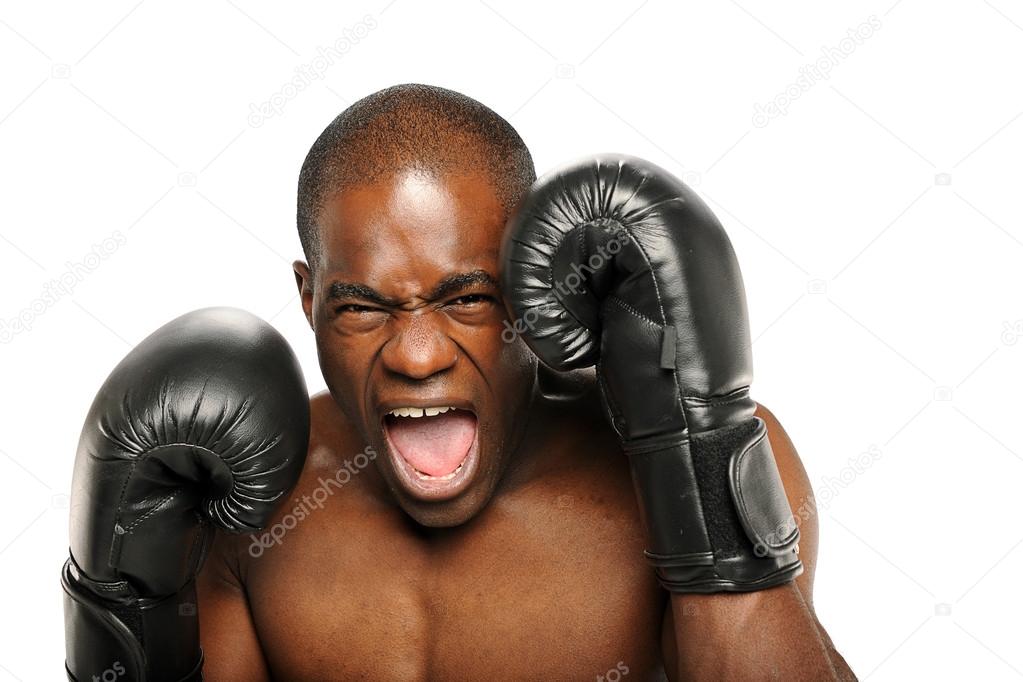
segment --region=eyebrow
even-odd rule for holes
[[[497,288],[498,284],[495,278],[485,271],[479,269],[465,273],[455,273],[444,278],[430,293],[426,299],[431,300],[436,300],[450,295],[457,292],[476,287],[490,287]]]
[[[370,287],[362,284],[342,282],[332,282],[330,285],[327,298],[331,301],[350,299],[359,299],[369,301],[382,306],[395,306],[399,303],[394,299],[386,297]]]
[[[475,270],[470,272],[454,273],[441,280],[425,298],[430,301],[437,300],[449,296],[454,293],[476,287],[499,287],[496,279],[484,270]],[[387,297],[374,289],[364,284],[335,281],[330,284],[327,299],[333,301],[343,299],[359,299],[369,301],[381,306],[397,307],[401,303],[396,299]]]

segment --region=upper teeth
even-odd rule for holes
[[[388,414],[398,417],[410,417],[417,418],[427,416],[435,416],[457,408],[447,406],[440,406],[436,407],[427,407],[423,408],[413,407],[402,407],[391,410]]]

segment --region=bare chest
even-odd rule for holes
[[[294,680],[340,679],[401,680],[650,680],[665,679],[660,662],[659,637],[665,602],[642,556],[642,531],[631,504],[610,503],[598,496],[562,492],[492,505],[482,517],[451,536],[424,538],[388,517],[367,517],[345,529],[326,518],[296,529],[273,556],[268,555],[250,568],[250,599],[259,636],[275,678]]]

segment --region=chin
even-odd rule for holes
[[[463,525],[475,517],[486,505],[489,500],[489,494],[477,500],[462,498],[437,505],[425,505],[419,502],[411,502],[404,500],[398,500],[402,508],[418,525],[430,528],[449,528]]]
[[[419,525],[430,528],[445,528],[459,526],[471,520],[487,506],[497,485],[497,478],[494,472],[476,464],[467,471],[468,475],[465,480],[451,481],[459,489],[457,494],[432,497],[429,493],[436,495],[437,490],[429,490],[426,496],[422,487],[414,483],[410,485],[409,479],[394,472],[395,461],[382,462],[378,458],[377,465],[390,469],[382,474],[390,483],[391,491],[402,510]],[[445,486],[444,494],[450,490]]]

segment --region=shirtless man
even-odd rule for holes
[[[207,680],[515,680],[850,679],[852,674],[813,613],[812,588],[817,550],[817,526],[810,483],[789,438],[771,412],[748,401],[765,426],[781,482],[800,531],[779,544],[771,573],[727,575],[728,567],[710,566],[713,580],[699,579],[670,559],[650,564],[643,551],[679,545],[675,538],[656,539],[671,524],[655,518],[672,505],[656,486],[659,471],[632,472],[620,439],[630,443],[625,418],[610,427],[593,370],[555,373],[539,362],[521,336],[537,347],[534,328],[515,326],[506,313],[501,242],[507,221],[535,179],[530,153],[508,123],[479,103],[450,91],[425,86],[396,86],[362,99],[331,123],[311,149],[299,178],[299,228],[307,260],[294,266],[303,309],[315,336],[322,371],[330,392],[312,397],[308,453],[296,484],[265,523],[265,531],[238,535],[218,533],[197,581],[199,627]]]

